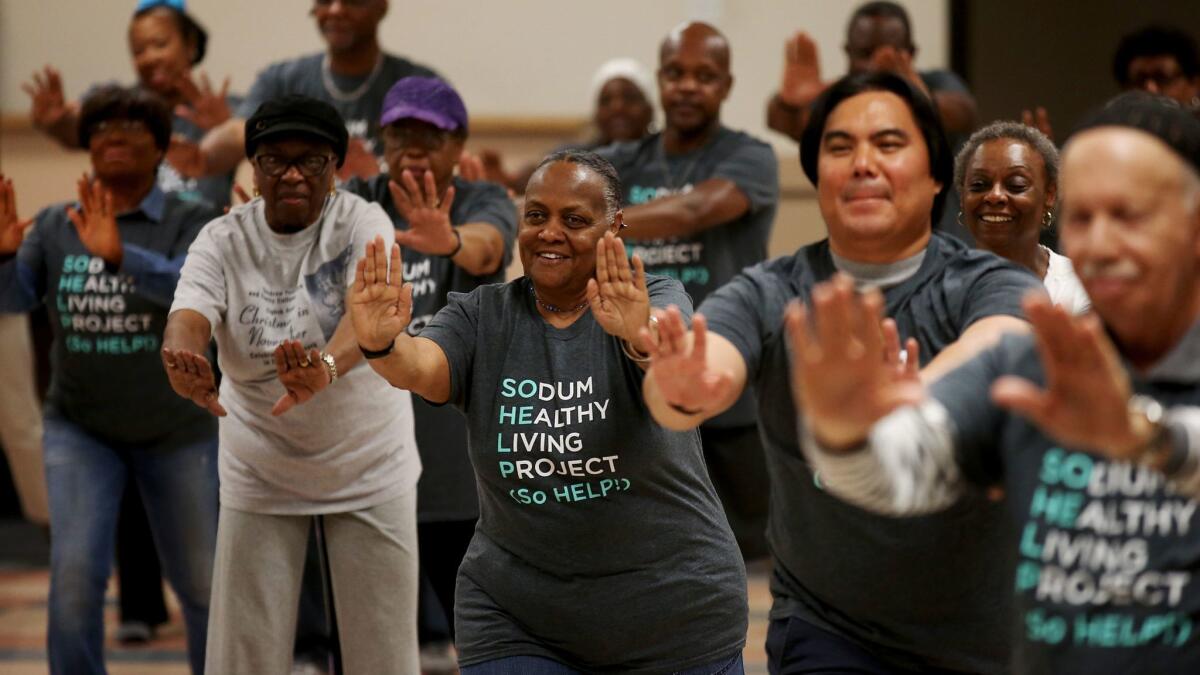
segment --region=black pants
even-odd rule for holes
[[[137,485],[130,481],[126,486],[122,498],[116,534],[116,553],[118,581],[119,622],[141,622],[153,627],[164,623],[169,619],[163,593],[163,582],[159,559],[152,539],[147,518]]]
[[[744,559],[750,561],[766,557],[769,553],[766,541],[767,518],[769,503],[769,483],[764,452],[757,427],[752,426],[725,428],[701,427],[700,432],[707,469]]]
[[[474,532],[476,519],[418,523],[419,565],[422,589],[419,595],[418,618],[419,641],[423,644],[454,639],[453,611],[457,573]]]
[[[771,675],[808,675],[827,674],[850,675],[960,675],[946,670],[922,667],[919,671],[903,669],[887,664],[850,639],[822,629],[798,617],[771,620],[768,630],[766,645],[768,660],[768,670]]]

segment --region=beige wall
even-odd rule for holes
[[[725,30],[733,46],[735,87],[724,114],[728,124],[764,136],[763,105],[780,78],[783,40],[794,30],[807,29],[817,41],[827,76],[845,72],[845,57],[841,50],[846,20],[858,2],[801,0],[542,0],[393,0],[381,31],[386,48],[432,65],[457,85],[474,116],[586,116],[590,77],[599,64],[614,56],[632,56],[653,65],[659,40],[675,24],[690,17],[707,19]],[[124,35],[135,0],[0,0],[0,110],[7,114],[27,112],[28,102],[19,85],[44,63],[53,63],[63,71],[69,95],[77,96],[92,82],[132,78]],[[202,67],[215,76],[231,75],[235,91],[246,91],[259,68],[273,61],[322,48],[304,0],[190,0],[191,11],[210,32],[209,56]],[[944,66],[948,61],[948,13],[946,0],[904,0],[912,16],[920,67]]]

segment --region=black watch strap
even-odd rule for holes
[[[394,346],[394,341],[384,349],[380,350],[371,350],[364,348],[360,343],[358,347],[365,359],[372,360],[382,358],[392,353]]]

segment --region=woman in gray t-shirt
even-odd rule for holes
[[[455,617],[460,664],[465,675],[519,672],[636,672],[739,673],[747,623],[745,573],[738,550],[704,467],[698,434],[670,432],[653,422],[639,393],[648,342],[653,339],[651,308],[675,305],[690,314],[690,301],[676,280],[646,276],[638,257],[631,267],[615,234],[622,226],[617,175],[609,163],[592,153],[567,151],[547,157],[529,181],[518,238],[526,276],[509,283],[482,286],[468,294],[455,294],[417,338],[403,332],[412,315],[411,287],[402,285],[399,248],[376,239],[359,262],[349,305],[359,344],[372,367],[393,385],[413,391],[433,403],[452,403],[466,414],[480,502],[479,525],[459,572]]]

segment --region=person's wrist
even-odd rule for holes
[[[778,106],[786,112],[793,114],[797,114],[805,107],[805,103],[785,94],[785,90],[781,89],[776,93],[774,98]]]
[[[437,254],[441,257],[449,259],[454,257],[461,251],[463,244],[461,232],[456,227],[451,227],[451,232],[453,233],[454,241],[453,247],[451,249],[448,253],[443,253]]]
[[[395,345],[395,338],[392,341],[377,349],[359,342],[358,347],[364,358],[368,360],[383,358],[392,353]]]

